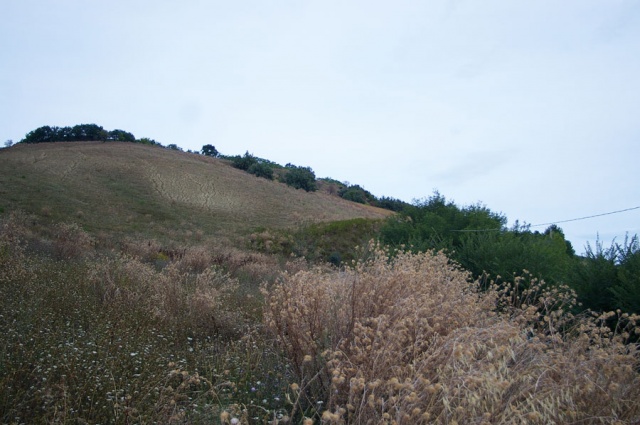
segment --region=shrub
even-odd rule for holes
[[[273,179],[274,173],[272,167],[267,164],[259,162],[256,162],[250,166],[247,170],[248,173],[264,178],[271,180]]]
[[[390,197],[383,196],[376,201],[375,205],[381,208],[387,209],[395,212],[399,212],[404,210],[405,208],[411,206],[408,203],[398,199]]]
[[[201,153],[206,156],[216,157],[220,156],[218,151],[214,146],[210,144],[207,144],[202,146]]]
[[[135,142],[135,137],[132,133],[124,131],[124,130],[117,129],[109,132],[108,135],[107,140],[113,141],[130,142]]]
[[[309,167],[296,166],[292,164],[287,164],[286,167],[287,170],[284,176],[284,182],[288,185],[297,189],[302,189],[308,192],[317,190],[315,172]]]
[[[347,200],[358,203],[365,204],[372,204],[376,202],[375,196],[358,185],[352,185],[347,187],[342,188],[338,193],[340,197]]]
[[[68,260],[72,259],[85,257],[91,253],[94,242],[93,238],[75,223],[60,223],[55,226],[54,241],[53,246],[55,255],[60,259]]]
[[[624,245],[618,245],[619,255],[619,267],[618,274],[619,284],[610,289],[614,296],[616,306],[627,312],[640,314],[640,241],[636,234],[630,241],[626,239]]]
[[[586,253],[584,257],[579,257],[575,262],[572,272],[571,284],[577,290],[581,302],[588,308],[598,311],[606,311],[620,308],[624,311],[631,313],[640,313],[640,243],[637,235],[630,238],[627,236],[622,244],[613,242],[609,248],[604,248],[601,241],[597,239],[594,250],[589,243],[586,248]]]
[[[246,171],[250,168],[250,167],[258,162],[256,157],[251,154],[247,151],[243,156],[236,156],[231,159],[233,167]]]
[[[300,390],[308,400],[326,400],[326,410],[313,412],[310,404],[298,405],[306,414],[315,413],[326,423],[396,423],[400,424],[453,423],[569,423],[633,422],[640,413],[640,406],[636,402],[640,394],[639,360],[637,347],[627,344],[636,328],[637,316],[621,316],[619,329],[613,333],[605,324],[612,314],[595,317],[575,317],[566,312],[575,304],[575,295],[566,288],[549,287],[539,281],[520,281],[499,291],[494,287],[480,293],[478,284],[441,254],[399,252],[395,257],[375,246],[370,246],[368,259],[347,270],[328,273],[320,269],[285,276],[281,283],[266,291],[265,321],[279,339],[298,377]]]

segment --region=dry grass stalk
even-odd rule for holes
[[[328,273],[316,269],[285,276],[280,284],[266,292],[266,320],[281,342],[302,382],[308,381],[314,373],[324,373],[321,390],[328,399],[327,408],[322,417],[324,423],[384,423],[388,424],[453,423],[501,424],[512,423],[633,423],[640,418],[640,379],[637,347],[628,343],[638,318],[630,316],[620,317],[625,328],[616,333],[604,325],[610,316],[577,318],[566,312],[574,303],[574,294],[561,288],[546,288],[542,282],[519,282],[518,288],[492,289],[480,293],[477,284],[440,254],[414,254],[403,252],[392,258],[383,250],[372,247],[372,258],[345,271]]]

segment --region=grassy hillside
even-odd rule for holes
[[[0,151],[0,210],[20,209],[56,221],[74,220],[91,232],[132,233],[181,239],[197,233],[203,236],[232,236],[245,234],[256,227],[285,228],[304,223],[362,218],[380,218],[390,215],[388,211],[347,201],[325,193],[308,193],[277,182],[261,179],[231,167],[224,160],[132,143],[70,142],[30,145],[22,144]]]
[[[576,295],[568,288],[530,279],[483,288],[443,254],[390,251],[362,240],[376,233],[380,222],[363,218],[381,218],[391,213],[324,194],[304,192],[239,171],[221,160],[159,148],[125,143],[73,143],[21,145],[0,151],[0,335],[0,423],[5,424],[301,424],[305,425],[416,424],[640,424],[640,375],[639,316],[613,312],[594,315],[574,315]]]

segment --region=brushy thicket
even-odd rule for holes
[[[167,247],[156,241],[124,240],[106,250],[105,241],[88,235],[75,224],[58,224],[43,236],[32,233],[32,218],[15,214],[0,224],[0,330],[5,338],[0,349],[0,423],[68,424],[89,423],[140,424],[286,424],[448,424],[636,423],[640,422],[640,360],[638,356],[638,317],[619,313],[574,316],[575,296],[568,288],[549,286],[530,278],[519,278],[514,285],[482,289],[442,254],[397,252],[393,255],[373,244],[362,250],[360,260],[345,268],[322,266],[310,269],[304,262],[216,246]]]
[[[468,274],[450,263],[442,254],[401,252],[392,257],[387,251],[371,246],[368,259],[347,270],[327,273],[321,270],[302,271],[285,277],[280,284],[266,290],[266,322],[279,339],[298,376],[296,407],[310,417],[321,413],[322,423],[377,424],[394,424],[619,423],[637,423],[640,419],[640,382],[638,349],[630,340],[637,337],[636,316],[620,315],[616,333],[607,326],[612,314],[595,317],[575,317],[569,312],[575,302],[575,295],[566,288],[548,288],[541,282],[520,280],[514,285],[480,292],[477,283],[471,282]]]

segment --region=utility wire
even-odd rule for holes
[[[545,226],[554,224],[570,222],[583,220],[598,217],[620,213],[633,210],[640,209],[640,205],[635,207],[629,208],[610,212],[598,214],[582,217],[564,220],[531,225],[527,227],[534,227]],[[500,228],[492,228],[490,229],[478,229],[456,230],[450,230],[453,232],[487,232],[500,231],[504,229]]]
[[[640,209],[640,205],[636,207],[634,207],[615,211],[604,213],[588,216],[571,219],[551,222],[532,225],[530,227],[535,227],[548,225],[562,223],[577,221],[598,217],[603,216],[629,211],[633,210]]]

